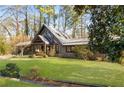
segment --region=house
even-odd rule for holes
[[[17,44],[16,47],[22,47],[22,52],[24,52],[24,54],[29,54],[42,51],[44,53],[48,55],[51,55],[52,53],[58,55],[56,56],[65,57],[74,57],[75,55],[75,54],[72,50],[74,46],[85,45],[87,45],[89,40],[87,39],[89,38],[77,39],[73,39],[69,36],[66,34],[62,32],[58,31],[51,27],[49,27],[46,25],[44,23],[40,31],[36,34],[34,38],[31,42],[29,41],[30,42],[25,42]]]

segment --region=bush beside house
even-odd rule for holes
[[[100,52],[94,52],[94,53],[87,47],[89,46],[75,46],[77,47],[73,47],[75,48],[73,49],[76,54],[76,58],[79,58],[85,60],[92,60],[105,61],[107,60],[106,54],[98,53]]]

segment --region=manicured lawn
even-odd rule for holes
[[[19,81],[11,80],[7,78],[0,78],[0,87],[39,87],[39,85],[25,82]]]
[[[13,58],[9,60],[1,60],[0,63],[0,69],[4,67],[5,65],[6,64],[12,62],[17,63],[17,64],[21,69],[21,73],[22,75],[26,75],[28,73],[29,69],[35,66],[39,67],[40,69],[40,75],[49,79],[58,80],[64,80],[68,81],[79,82],[83,84],[101,85],[110,86],[124,86],[124,66],[123,66],[119,64],[103,62],[85,61],[84,61],[77,59],[58,58],[31,58]]]

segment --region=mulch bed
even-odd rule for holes
[[[85,84],[72,82],[66,81],[55,80],[51,80],[44,78],[39,77],[41,78],[32,78],[22,77],[21,80],[33,83],[44,85],[50,87],[106,87],[103,85],[104,86],[100,85],[95,85]]]

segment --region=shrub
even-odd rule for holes
[[[124,38],[122,37],[120,37],[120,39],[112,41],[109,43],[107,50],[108,59],[113,62],[116,62],[121,63],[120,59],[121,59],[123,53],[121,53],[124,49]]]
[[[34,58],[35,56],[36,55],[32,54],[27,57],[31,58]]]
[[[87,46],[75,46],[74,48],[74,52],[75,52],[77,57],[85,60],[85,59],[94,60],[96,59],[93,53],[93,52],[90,51],[90,48],[89,50]]]
[[[96,60],[96,57],[92,51],[88,50],[87,55],[88,59],[91,60]]]
[[[30,69],[29,68],[29,73],[27,75],[28,78],[35,79],[39,77],[40,75],[40,71],[39,67],[35,66],[33,67]]]
[[[35,54],[36,56],[33,57],[44,58],[49,57],[46,55],[47,54],[42,51],[36,51]]]
[[[43,57],[46,58],[49,56],[46,54],[45,53]]]
[[[107,59],[106,58],[106,54],[101,53],[97,52],[95,54],[97,60],[100,61],[106,61]]]
[[[49,52],[49,56],[52,57],[54,57],[56,54],[55,49],[51,49]]]
[[[19,78],[20,76],[20,72],[19,74],[20,70],[17,66],[16,64],[12,63],[8,63],[5,68],[5,69],[0,70],[1,77],[2,76],[15,78]]]
[[[121,56],[119,60],[121,64],[124,64],[124,50],[122,51],[121,52]]]
[[[6,43],[6,41],[4,37],[2,36],[0,36],[0,55],[10,54],[9,53],[11,52],[11,48],[10,44]]]
[[[113,62],[117,62],[120,63],[121,51],[122,49],[121,44],[115,41],[114,41],[110,43],[109,47],[107,53],[108,51],[107,55],[108,53],[108,59]]]

